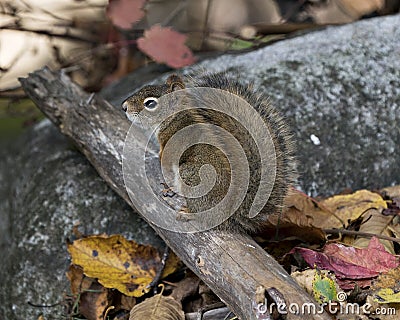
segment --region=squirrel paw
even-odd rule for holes
[[[191,220],[192,216],[190,214],[189,210],[187,206],[183,205],[179,210],[176,215],[176,220],[179,221],[187,221]]]
[[[175,193],[172,187],[167,187],[169,186],[165,183],[161,183],[159,184],[163,185],[164,189],[161,190],[163,197],[172,197],[176,195],[176,191]]]

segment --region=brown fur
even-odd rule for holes
[[[257,94],[248,86],[244,86],[234,79],[230,79],[223,75],[205,75],[198,80],[189,79],[184,80],[175,75],[169,77],[164,85],[156,86],[146,86],[127,99],[124,104],[128,114],[142,112],[144,99],[148,97],[154,97],[158,98],[173,91],[185,88],[189,82],[188,87],[209,87],[227,91],[243,99],[252,106],[261,117],[269,131],[274,147],[273,151],[276,156],[276,176],[270,197],[260,214],[251,219],[247,215],[259,186],[261,165],[256,143],[246,132],[243,126],[229,116],[216,111],[205,109],[193,109],[168,120],[167,124],[161,127],[158,135],[161,151],[171,136],[187,125],[198,123],[210,123],[220,127],[232,133],[240,143],[248,159],[250,172],[250,180],[245,199],[235,214],[222,224],[219,228],[243,230],[253,232],[261,228],[270,213],[280,211],[284,205],[284,201],[290,186],[296,180],[296,162],[294,156],[294,144],[293,137],[281,115],[269,103],[266,97]],[[231,177],[229,161],[224,154],[209,144],[200,144],[192,147],[184,153],[180,161],[179,166],[182,179],[189,185],[196,185],[200,182],[198,172],[201,166],[206,163],[211,164],[217,172],[217,183],[209,193],[199,198],[187,199],[189,212],[198,212],[214,206],[222,199],[228,188]],[[205,132],[211,143],[220,139],[211,131]]]

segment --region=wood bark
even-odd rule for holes
[[[216,230],[193,233],[176,233],[161,228],[148,221],[167,244],[182,260],[192,270],[225,302],[240,319],[265,319],[257,317],[257,305],[256,290],[260,288],[268,289],[275,288],[282,294],[287,306],[294,303],[300,307],[304,304],[312,305],[319,311],[319,306],[286,272],[280,265],[247,235]],[[70,78],[61,72],[52,72],[47,67],[20,80],[25,91],[28,95],[54,124],[59,127],[61,132],[72,139],[107,183],[136,211],[125,189],[122,170],[122,157],[125,136],[130,126],[122,111],[98,97],[93,98],[70,80]],[[331,319],[326,313],[316,313],[296,314],[288,312],[287,319]]]

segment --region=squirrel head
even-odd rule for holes
[[[142,88],[123,102],[122,104],[122,108],[130,121],[134,122],[141,111],[145,109],[151,112],[157,110],[158,106],[158,99],[162,96],[177,90],[184,89],[185,87],[183,80],[179,76],[175,75],[170,75],[164,84],[160,85],[149,85]]]

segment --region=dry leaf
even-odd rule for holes
[[[309,6],[308,10],[310,14],[316,22],[320,24],[333,23],[346,23],[354,21],[360,18],[364,15],[370,14],[383,8],[384,4],[384,0],[331,0],[320,3],[318,2],[314,5]]]
[[[197,294],[199,290],[199,286],[200,280],[198,277],[193,274],[191,276],[190,273],[188,277],[188,275],[182,280],[175,284],[175,289],[174,287],[172,294],[171,292],[171,297],[172,297],[178,301],[182,302],[182,301],[190,296],[193,296]]]
[[[103,320],[105,312],[110,305],[112,300],[108,290],[99,284],[95,279],[91,278],[85,277],[81,268],[72,264],[67,273],[67,277],[70,281],[71,285],[71,290],[79,299],[79,313],[89,320]]]
[[[376,235],[382,235],[391,237],[393,234],[389,227],[391,222],[393,218],[392,216],[386,216],[382,214],[382,210],[371,209],[363,215],[363,222],[360,226],[358,231]],[[359,248],[366,248],[369,243],[369,239],[365,237],[359,237],[352,241],[352,245]],[[383,240],[381,239],[380,241],[384,246],[387,251],[392,254],[395,254],[393,241]]]
[[[379,194],[371,192],[367,190],[361,190],[349,195],[339,195],[331,197],[320,202],[325,207],[330,211],[334,212],[339,218],[346,222],[351,221],[356,221],[359,217],[370,209],[383,209],[388,207],[386,203]]]
[[[284,220],[286,215],[290,216],[292,221],[297,221],[298,226],[311,226],[322,229],[327,228],[338,228],[343,227],[342,220],[335,216],[334,211],[331,211],[329,207],[325,206],[323,201],[318,201],[314,199],[299,191],[295,190],[294,192],[290,193],[286,201],[288,207],[294,208],[301,212],[301,214],[293,215],[286,214],[283,218]]]
[[[387,208],[387,204],[379,194],[371,192],[367,190],[360,190],[352,194],[334,196],[323,201],[321,203],[341,219],[346,222],[345,227],[346,227],[354,221],[361,219],[361,225],[359,231],[362,232],[378,235],[392,236],[392,232],[388,228],[393,217],[383,216],[382,211]],[[368,245],[370,240],[367,238],[358,238],[354,241],[354,236],[345,236],[343,239],[343,243],[360,248],[366,248]],[[389,253],[394,253],[393,243],[389,241],[381,241]]]
[[[383,8],[386,1],[382,0],[336,0],[344,11],[348,14],[352,16],[356,19],[357,19],[363,16],[379,10]]]
[[[111,303],[111,295],[109,294],[109,290],[100,285],[98,282],[94,282],[88,291],[81,293],[80,300],[79,311],[83,316],[89,320],[103,320],[106,310],[110,307]]]
[[[166,297],[161,294],[159,294],[147,299],[141,303],[137,305],[131,310],[129,320],[157,320],[161,319],[166,320],[184,320],[185,316],[180,302],[171,297]]]
[[[134,297],[130,297],[122,294],[121,297],[121,309],[129,311],[136,305],[136,298]]]
[[[400,265],[399,258],[387,252],[377,238],[373,237],[370,242],[368,248],[362,249],[351,247],[347,247],[340,244],[329,244],[324,247],[323,252],[318,252],[304,248],[294,248],[291,253],[297,252],[301,254],[305,261],[312,267],[316,266],[321,269],[330,270],[334,272],[342,289],[349,289],[353,287],[356,282],[361,288],[369,285],[372,278],[377,276],[383,272],[387,272],[391,269],[398,267]]]
[[[378,290],[374,293],[375,301],[377,301],[379,303],[400,303],[400,293],[398,290],[396,291],[390,288],[386,288]]]
[[[382,192],[391,198],[400,198],[400,185],[396,185],[398,186],[393,186],[382,189]]]
[[[68,245],[68,249],[72,257],[72,262],[82,267],[85,274],[90,277],[97,278],[100,283],[107,288],[114,288],[129,296],[139,297],[150,290],[146,287],[151,283],[160,265],[160,258],[158,252],[155,248],[150,246],[140,245],[133,241],[129,241],[120,235],[108,236],[94,236],[74,241],[73,243]],[[166,267],[163,273],[163,277],[175,271],[178,265],[177,259],[172,254],[172,258],[168,259]]]
[[[334,278],[328,274],[317,271],[315,274],[313,281],[313,295],[315,299],[319,304],[326,303],[330,301],[335,301],[337,298],[337,292],[338,292],[336,283]]]
[[[317,271],[316,269],[307,269],[303,271],[296,271],[291,273],[291,277],[302,287],[311,295],[313,292],[313,281],[315,277],[315,275]],[[326,270],[320,270],[320,272],[324,274],[328,274],[330,272]]]
[[[173,68],[178,68],[193,64],[195,60],[191,51],[185,44],[187,36],[175,31],[168,27],[162,27],[159,25],[155,25],[144,32],[144,37],[139,38],[137,42],[139,49],[151,57],[151,58],[160,63],[164,63]]]
[[[77,295],[89,289],[94,280],[94,279],[87,277],[84,276],[82,268],[78,266],[74,265],[70,265],[69,269],[66,274],[67,277],[70,282],[71,292],[75,295]]]
[[[371,287],[372,290],[375,290],[384,288],[395,287],[400,290],[400,267],[395,268],[397,269],[393,269],[388,272],[384,274],[379,275],[377,279],[373,281],[373,283]]]
[[[287,237],[300,239],[306,242],[317,243],[326,240],[322,227],[327,228],[333,228],[330,226],[342,226],[339,220],[331,213],[320,205],[317,201],[310,197],[299,191],[296,190],[290,193],[285,202],[288,209],[281,213],[272,214],[268,216],[268,225],[263,229],[264,233],[268,235],[275,234],[274,230],[279,229],[279,240],[286,239]]]
[[[399,304],[381,304],[376,301],[373,295],[369,295],[366,300],[366,304],[364,305],[368,305],[369,315],[368,319],[372,319],[373,318],[381,320],[399,320],[400,306]],[[370,316],[374,315],[374,317]],[[379,315],[379,317],[376,316]]]
[[[123,29],[130,29],[134,23],[138,22],[145,15],[142,9],[146,1],[147,0],[110,0],[107,9],[107,15],[111,20],[114,25],[119,27]]]

